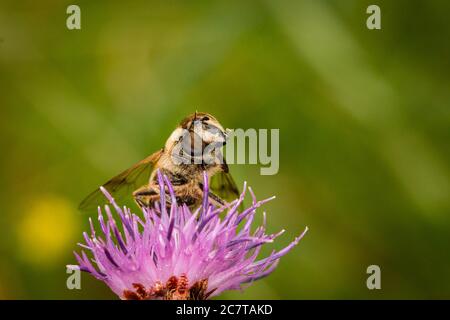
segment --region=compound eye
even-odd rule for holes
[[[205,116],[200,120],[203,121],[207,121],[211,119],[207,116]]]

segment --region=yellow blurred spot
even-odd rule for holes
[[[69,251],[73,244],[75,236],[78,232],[78,221],[75,216],[75,211],[68,201],[62,198],[55,196],[47,196],[34,200],[24,211],[24,216],[17,226],[17,230],[20,252],[25,260],[36,265],[45,266],[53,264]]]

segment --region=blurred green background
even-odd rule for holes
[[[276,272],[243,292],[227,292],[222,298],[302,299],[311,298],[450,298],[450,145],[450,26],[448,1],[199,1],[132,1],[1,1],[0,7],[0,204],[0,299],[101,299],[116,298],[104,284],[83,273],[81,290],[67,290],[65,265],[75,263],[72,253],[87,227],[88,214],[79,213],[76,206],[85,195],[112,176],[161,147],[179,120],[195,110],[210,112],[229,128],[280,128],[280,171],[275,176],[260,176],[258,165],[236,165],[231,168],[239,185],[246,179],[261,199],[275,194],[278,198],[267,205],[269,231],[288,230],[271,248],[283,248],[308,225],[310,230],[299,246],[282,259]],[[369,31],[366,27],[366,6],[376,2],[382,9],[382,30]],[[370,291],[366,286],[366,268],[373,263],[382,267],[382,289]],[[82,30],[69,31],[66,26],[68,4],[80,5]]]

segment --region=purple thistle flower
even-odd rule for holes
[[[275,269],[281,257],[291,250],[305,234],[307,229],[285,248],[277,252],[273,251],[267,258],[256,260],[262,245],[269,243],[285,231],[269,235],[265,234],[266,217],[264,212],[263,225],[251,232],[252,224],[257,208],[276,197],[260,201],[256,200],[251,188],[248,188],[253,200],[252,205],[240,213],[237,209],[244,199],[247,188],[245,183],[241,197],[217,209],[208,203],[208,177],[204,175],[204,197],[202,206],[192,213],[186,205],[178,206],[170,181],[158,171],[158,177],[161,195],[168,188],[171,205],[167,206],[164,196],[155,208],[143,210],[143,219],[132,213],[129,208],[119,207],[111,196],[105,189],[101,188],[120,218],[121,231],[119,228],[109,206],[105,206],[106,221],[99,206],[98,217],[102,235],[97,235],[90,218],[91,236],[84,232],[85,244],[78,244],[92,253],[92,261],[84,251],[75,254],[80,269],[103,281],[122,299],[206,299],[219,294],[225,290],[240,289],[242,285],[266,277]]]

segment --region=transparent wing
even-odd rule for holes
[[[148,181],[156,163],[161,156],[162,150],[157,152],[142,160],[123,172],[111,179],[102,186],[117,200],[123,199],[127,197],[131,197],[132,193],[137,189],[148,182]],[[80,203],[79,208],[82,211],[95,210],[98,206],[102,206],[108,202],[99,188],[89,195]]]
[[[230,202],[234,200],[240,196],[239,190],[230,173],[221,171],[210,178],[210,190],[222,199],[228,202]]]

